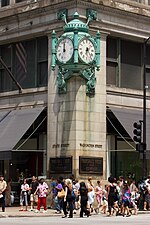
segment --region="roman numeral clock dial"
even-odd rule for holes
[[[80,41],[78,49],[79,56],[82,61],[88,64],[89,63],[90,63],[94,60],[95,56],[95,50],[94,45],[91,40],[87,39],[84,39]]]
[[[66,38],[62,40],[61,40],[58,45],[56,55],[59,62],[64,63],[68,62],[71,58],[73,54],[73,44],[71,39],[70,38]]]

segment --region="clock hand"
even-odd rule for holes
[[[87,48],[86,46],[86,54],[88,54],[89,50],[88,46]]]
[[[86,60],[90,60],[91,58],[90,52],[89,49],[90,51],[89,47],[86,47]]]
[[[65,46],[65,41],[63,44],[63,52],[65,52],[66,51]]]

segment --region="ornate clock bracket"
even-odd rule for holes
[[[95,94],[96,79],[95,74],[95,67],[90,67],[86,69],[80,71],[80,76],[84,78],[86,81],[86,94],[89,96],[94,96]]]
[[[67,85],[66,81],[73,75],[73,72],[72,71],[59,66],[59,71],[57,76],[57,80],[58,92],[60,94],[65,94],[67,91]]]
[[[86,93],[88,96],[92,96],[95,95],[96,78],[95,75],[95,69],[94,67],[90,67],[85,69],[84,69],[80,71],[79,75],[86,80]],[[65,94],[67,91],[67,80],[73,76],[73,71],[66,69],[62,67],[59,67],[59,72],[57,76],[58,93],[61,94]]]
[[[101,32],[97,31],[96,37],[93,37],[88,33],[89,29],[88,25],[92,20],[96,20],[97,16],[96,11],[91,9],[87,9],[86,13],[87,19],[87,23],[83,23],[79,18],[79,14],[75,11],[74,19],[67,23],[68,11],[66,8],[58,12],[57,17],[59,20],[63,20],[65,22],[64,33],[61,37],[57,38],[54,30],[52,36],[52,61],[51,66],[53,71],[58,64],[59,69],[57,77],[57,85],[59,94],[65,94],[67,91],[67,82],[74,74],[78,74],[81,77],[86,80],[86,94],[89,96],[94,96],[95,94],[96,79],[95,74],[95,69],[100,70],[100,33]]]

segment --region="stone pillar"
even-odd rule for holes
[[[47,172],[47,150],[46,152],[47,139],[46,135],[43,133],[44,134],[40,134],[39,137],[39,149],[42,150],[43,150],[43,175],[46,176]]]
[[[110,172],[111,170],[111,150],[115,150],[115,135],[107,135],[107,156],[106,171],[106,175],[107,179],[111,174]]]
[[[86,96],[86,81],[82,78],[77,75],[75,75],[68,80],[67,85],[67,93],[59,95],[57,91],[56,79],[57,73],[57,68],[55,71],[51,71],[50,67],[51,55],[50,53],[51,49],[51,39],[49,39],[49,73],[50,75],[48,81],[48,143],[47,165],[49,170],[49,157],[62,157],[71,156],[73,164],[72,165],[72,173],[77,177],[84,179],[90,175],[86,173],[79,174],[79,156],[90,157],[103,157],[103,174],[101,179],[105,179],[106,155],[106,35],[101,35],[101,46],[100,44],[101,52],[101,66],[100,71],[96,71],[97,85],[96,83],[95,97],[90,97]],[[90,174],[97,179],[100,175],[93,176],[94,174]],[[61,175],[68,176],[63,174]]]
[[[10,0],[10,5],[12,5],[16,4],[16,0]]]

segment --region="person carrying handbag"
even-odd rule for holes
[[[55,197],[57,201],[57,204],[56,211],[57,209],[56,213],[59,214],[61,213],[61,209],[63,206],[63,198],[59,196],[59,194],[58,193],[62,191],[63,187],[60,179],[59,178],[56,180],[55,195],[57,197]]]

